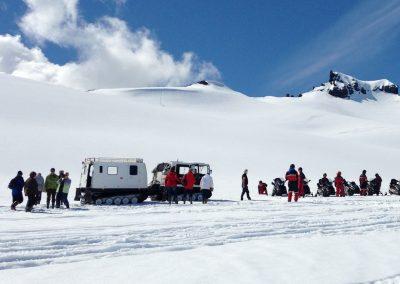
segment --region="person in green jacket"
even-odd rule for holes
[[[50,170],[50,174],[46,177],[45,184],[45,190],[47,194],[47,208],[49,208],[50,202],[50,198],[52,203],[52,208],[54,208],[55,204],[56,191],[57,191],[58,186],[58,182],[59,178],[55,173],[55,169],[53,168]]]

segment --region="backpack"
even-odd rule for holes
[[[12,190],[13,188],[14,190],[15,184],[15,179],[13,178],[10,182],[8,186],[8,188]]]

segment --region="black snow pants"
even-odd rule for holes
[[[251,200],[251,198],[249,192],[248,186],[245,187],[244,188],[243,186],[241,195],[241,199],[242,201],[245,194],[247,195],[247,199],[250,200]]]
[[[55,205],[56,193],[56,189],[47,189],[47,207],[48,209],[50,205],[50,201],[51,199],[52,207],[53,209]]]
[[[25,210],[27,212],[31,212],[33,208],[34,204],[35,206],[36,204],[37,199],[36,194],[31,194],[33,195],[28,195],[28,199]]]

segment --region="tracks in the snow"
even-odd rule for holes
[[[283,199],[249,202],[215,202],[205,206],[198,204],[193,206],[187,205],[170,206],[163,204],[153,204],[141,206],[111,207],[86,207],[90,210],[52,211],[43,210],[43,214],[26,214],[22,212],[13,212],[0,208],[0,216],[2,227],[0,231],[0,270],[86,260],[102,257],[149,253],[165,250],[181,250],[204,246],[220,245],[263,238],[282,237],[294,237],[298,238],[311,235],[361,234],[373,231],[400,230],[400,204],[397,198],[355,198],[349,199],[322,199],[318,198],[301,200],[299,204],[287,204]]]

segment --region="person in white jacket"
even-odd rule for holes
[[[205,204],[207,203],[208,199],[211,195],[211,191],[213,190],[214,186],[212,177],[209,175],[212,173],[211,170],[209,174],[208,173],[203,176],[200,182],[201,193],[203,198],[202,199],[202,203]]]

